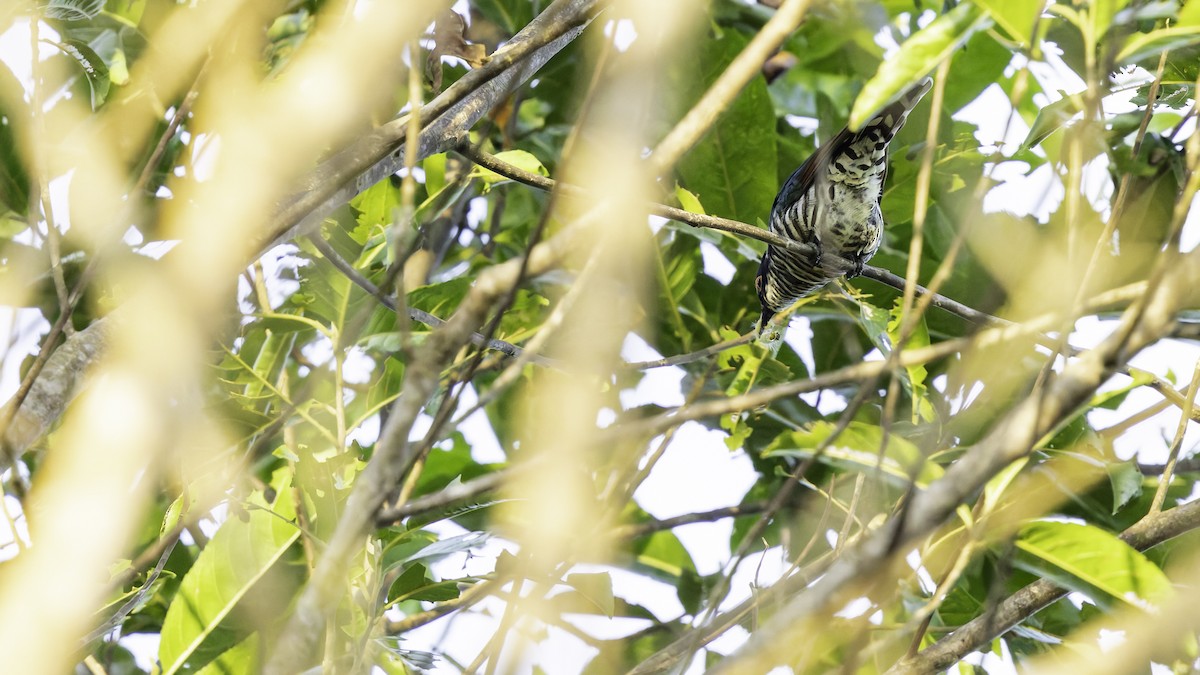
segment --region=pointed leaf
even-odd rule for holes
[[[877,426],[860,422],[851,422],[821,454],[820,461],[835,467],[857,471],[873,471],[878,469],[895,484],[907,487],[912,479],[918,487],[923,487],[942,476],[944,472],[940,466],[927,460],[917,446],[902,437],[890,434],[883,452],[883,431]],[[766,448],[763,456],[792,456],[804,458],[811,457],[816,449],[832,434],[836,426],[827,422],[817,422],[805,430],[782,434]]]
[[[1023,528],[1017,540],[1018,554],[1014,562],[1021,568],[1047,578],[1064,587],[1084,594],[1102,606],[1125,604],[1147,610],[1172,595],[1172,587],[1164,572],[1142,554],[1114,535],[1094,526],[1063,522],[1037,521]]]
[[[196,671],[232,645],[237,636],[223,624],[237,604],[282,556],[299,536],[299,529],[289,521],[296,516],[291,501],[282,490],[273,510],[258,496],[259,507],[244,511],[245,521],[233,514],[223,523],[182,581],[179,589],[164,618],[158,657],[164,674]]]
[[[776,164],[775,114],[766,82],[761,78],[754,78],[725,109],[722,115],[707,133],[679,162],[678,171],[684,185],[701,200],[710,213],[752,223],[769,209],[777,187]],[[721,38],[707,42],[697,52],[698,62],[691,65],[684,74],[675,75],[681,88],[712,84],[749,41],[737,31],[726,31]]]
[[[584,597],[592,603],[609,618],[613,617],[615,609],[615,602],[613,592],[611,575],[606,572],[603,573],[579,573],[569,574],[564,581],[574,588]]]
[[[855,103],[850,116],[849,125],[851,129],[859,129],[880,110],[900,94],[913,86],[943,61],[976,32],[991,25],[990,15],[980,10],[975,4],[963,2],[905,40],[897,53],[882,62],[876,74],[867,82]]]

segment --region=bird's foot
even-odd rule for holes
[[[810,244],[811,250],[808,255],[808,261],[810,266],[814,269],[819,269],[823,259],[823,252],[820,240],[813,239],[815,240],[806,243]]]
[[[865,260],[860,256],[856,256],[849,258],[853,265],[853,267],[847,275],[847,278],[852,278],[860,276],[863,272],[865,265]]]

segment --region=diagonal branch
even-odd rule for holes
[[[453,147],[480,118],[506,98],[564,48],[578,37],[594,16],[602,0],[557,0],[492,55],[486,65],[467,74],[420,110],[418,117],[424,125],[420,133],[416,160],[420,160]],[[372,185],[400,170],[404,165],[404,143],[410,116],[404,115],[376,129],[326,160],[303,181],[298,192],[283,200],[264,237],[264,250],[271,245],[311,232],[326,216]]]
[[[888,671],[888,675],[902,675],[940,671],[948,668],[971,652],[979,649],[1056,600],[1066,595],[1067,591],[1046,579],[1041,579],[1018,591],[998,604],[993,610],[972,620],[917,654],[903,659]],[[1164,512],[1157,513],[1140,521],[1120,534],[1120,538],[1138,550],[1145,550],[1185,533],[1200,528],[1200,502],[1194,501]]]
[[[660,204],[650,204],[650,212],[655,215],[697,227],[722,231],[755,239],[808,257],[816,251],[809,245],[746,223],[714,216],[693,213],[677,208]],[[458,152],[477,164],[511,180],[546,191],[559,190],[565,195],[586,196],[591,192],[583,187],[564,183],[524,170],[470,145],[464,144],[456,148]],[[940,294],[932,294],[932,305],[979,325],[1012,325],[1009,321],[980,311]],[[865,266],[861,275],[902,291],[906,288],[904,278],[882,268]],[[853,271],[855,264],[828,251],[822,253],[823,259],[845,272]],[[919,285],[913,285],[917,296],[931,295],[927,289]]]
[[[1118,329],[1097,347],[1079,356],[1048,382],[1043,396],[1028,398],[1015,407],[981,440],[924,491],[914,493],[908,506],[840,558],[820,579],[794,597],[740,649],[723,662],[716,672],[756,671],[788,657],[795,648],[796,631],[831,602],[839,592],[864,579],[869,579],[912,543],[934,531],[971,495],[1002,468],[1027,454],[1040,438],[1072,414],[1122,363],[1170,330],[1175,312],[1188,290],[1200,282],[1200,252],[1195,252],[1158,268],[1160,283],[1152,284],[1148,295],[1125,311]]]

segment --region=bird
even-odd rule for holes
[[[886,173],[889,144],[912,110],[933,85],[928,76],[885,107],[857,132],[845,127],[799,166],[784,184],[773,202],[769,223],[770,232],[812,247],[811,255],[769,244],[761,262],[754,282],[762,310],[758,328],[760,339],[767,343],[777,342],[782,334],[767,332],[768,322],[773,316],[846,272],[843,266],[829,259],[827,252],[852,263],[847,276],[858,276],[880,246],[884,225],[880,205]]]

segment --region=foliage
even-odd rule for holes
[[[277,105],[354,9],[322,0],[204,9],[168,0],[50,0],[0,14],[0,30],[33,38],[42,55],[27,78],[28,43],[0,56],[0,292],[22,331],[57,324],[41,350],[103,316],[159,308],[118,324],[140,338],[118,345],[97,389],[141,381],[146,408],[120,408],[135,437],[86,424],[105,396],[86,392],[55,432],[18,456],[4,475],[10,523],[0,584],[13,589],[34,572],[21,565],[59,531],[37,520],[80,437],[130,452],[104,486],[128,506],[82,569],[65,559],[50,574],[90,579],[74,599],[47,591],[46,663],[83,672],[270,673],[302,613],[319,606],[325,628],[297,659],[337,672],[567,671],[544,660],[551,646],[572,645],[590,672],[650,672],[673,667],[809,672],[948,668],[922,661],[950,631],[989,618],[999,603],[1042,578],[1071,593],[990,629],[967,650],[986,653],[985,669],[1084,652],[1103,612],[1113,612],[1116,630],[1157,619],[1174,632],[1131,662],[1190,667],[1196,626],[1178,617],[1194,591],[1195,514],[1184,510],[1200,476],[1187,443],[1136,431],[1140,413],[1169,430],[1194,397],[1192,353],[1124,311],[1197,262],[1179,233],[1196,190],[1200,2],[933,0],[815,1],[761,74],[756,72],[652,187],[654,201],[761,227],[782,179],[839,127],[858,124],[928,73],[938,85],[894,140],[883,203],[887,238],[871,265],[932,288],[970,312],[868,277],[839,280],[802,304],[778,353],[746,338],[759,314],[753,287],[764,240],[662,218],[596,219],[591,205],[630,197],[612,186],[658,158],[646,151],[628,165],[600,166],[618,84],[650,82],[655,103],[622,120],[641,152],[655,147],[776,17],[775,2],[672,3],[685,38],[631,69],[638,46],[660,38],[627,3],[613,2],[578,37],[472,126],[448,134],[538,178],[583,184],[550,194],[471,161],[470,151],[436,147],[387,179],[359,186],[309,234],[261,245],[257,239],[295,191],[355,186],[356,172],[315,188],[303,180],[389,119],[453,90],[552,4],[547,0],[468,0],[469,18],[418,16],[390,58],[356,64],[369,100],[334,90],[307,109]],[[669,482],[675,503],[715,488],[664,475],[663,453],[686,453],[701,435],[754,478],[733,502],[651,515],[645,491]],[[1019,453],[976,475],[927,526],[913,501],[956,482],[968,457],[1000,439],[1019,444]],[[863,572],[799,618],[793,596],[860,558]],[[1146,339],[1133,347],[1089,352],[1075,325]],[[1184,281],[1168,313],[1191,326],[1200,300]],[[405,469],[363,512],[378,464]],[[1072,399],[1058,394],[1072,364],[1097,376]],[[1125,363],[1144,345],[1174,360],[1140,370]],[[695,353],[666,367],[674,381],[640,361]],[[269,155],[276,174],[235,171]],[[896,547],[870,557],[870,542],[891,532]],[[184,43],[207,30],[216,42],[202,49]],[[61,544],[90,545],[82,526]],[[340,537],[355,543],[350,555],[336,560]],[[541,263],[558,241],[571,253]],[[28,355],[8,350],[6,373]],[[219,195],[244,185],[247,201]],[[1014,329],[997,340],[989,322]]]

